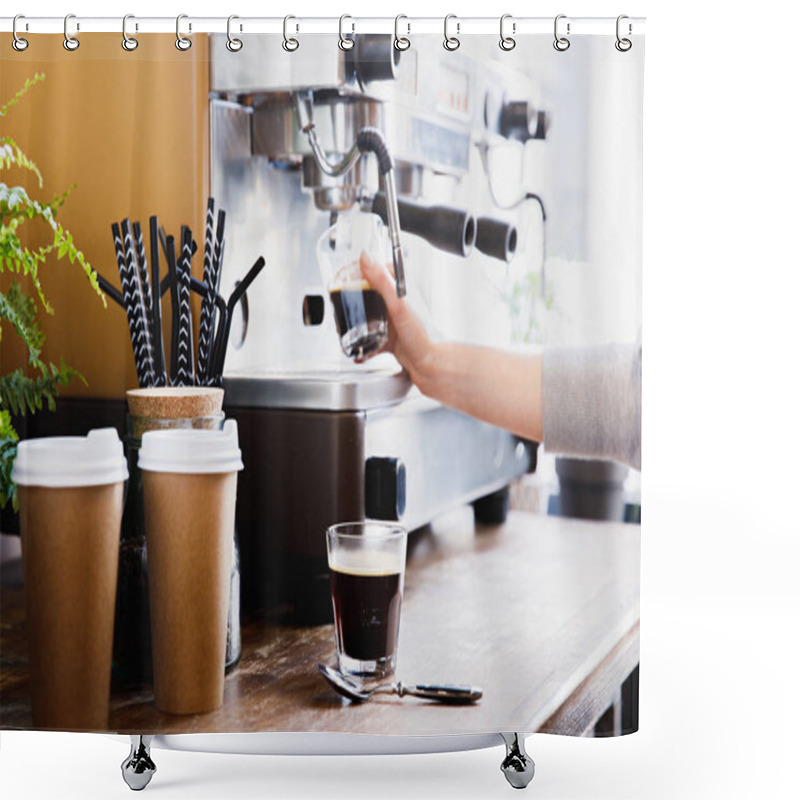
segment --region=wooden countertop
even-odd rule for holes
[[[512,512],[504,526],[475,526],[469,507],[452,513],[411,537],[399,641],[398,676],[406,683],[440,682],[479,685],[485,690],[483,700],[475,706],[453,707],[382,695],[365,704],[354,705],[335,694],[316,671],[316,664],[335,662],[332,625],[301,628],[271,626],[253,622],[242,627],[242,660],[226,679],[224,706],[214,713],[174,717],[155,710],[150,690],[112,694],[109,729],[123,734],[288,731],[326,731],[405,735],[493,732],[498,730],[576,732],[576,721],[610,704],[615,689],[638,662],[640,529],[638,525],[589,522]],[[21,588],[3,584],[0,596],[0,728],[31,728]]]

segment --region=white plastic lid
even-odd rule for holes
[[[53,488],[60,488],[102,485],[125,481],[128,476],[127,464],[123,454],[122,443],[114,427],[91,430],[85,437],[49,437],[25,440],[19,443],[11,477],[16,484],[23,486],[37,486]]]
[[[146,471],[194,474],[224,473],[242,470],[243,466],[240,449],[238,445],[238,430],[235,420],[227,420],[221,430],[193,429],[171,429],[144,432],[139,453],[139,468]]]

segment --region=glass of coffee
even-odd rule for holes
[[[342,350],[348,358],[361,361],[379,350],[388,340],[388,317],[383,298],[361,277],[360,260],[362,252],[383,264],[390,259],[389,237],[385,227],[378,216],[354,210],[339,214],[335,224],[320,237],[317,247],[317,255],[324,282],[330,298]]]
[[[327,529],[327,547],[334,615],[335,635],[339,667],[342,672],[366,680],[387,677],[395,672],[406,553],[406,531],[401,526],[376,522],[354,522],[335,525]]]

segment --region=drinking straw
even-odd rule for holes
[[[212,327],[211,326],[214,304],[210,289],[214,284],[212,272],[212,255],[214,232],[214,198],[209,196],[207,208],[204,243],[203,276],[203,281],[210,290],[202,298],[198,342],[197,365],[197,385],[204,385],[210,353]]]
[[[215,384],[221,381],[227,347],[234,308],[239,302],[249,287],[264,267],[266,262],[261,255],[252,266],[243,279],[235,287],[227,303],[227,318],[223,327],[217,336],[222,338],[215,354],[217,361],[214,365],[214,370],[212,374]]]
[[[144,241],[140,223],[138,221],[133,223],[133,236],[136,253],[136,257],[138,264],[138,271],[147,324],[150,335],[151,343],[153,338],[153,329],[152,310],[153,304]]]
[[[117,289],[106,279],[98,272],[95,273],[98,284],[102,290],[108,297],[119,305],[124,309],[125,305],[122,293]]]
[[[166,256],[166,239],[167,235],[163,226],[159,226],[158,233],[162,248]],[[192,257],[197,253],[197,244],[192,238],[191,245],[191,253]],[[168,282],[166,289],[162,282],[162,297],[166,290],[170,285]]]
[[[122,228],[125,258],[128,280],[132,288],[132,305],[136,326],[136,333],[138,346],[143,354],[143,364],[145,375],[145,383],[139,386],[148,387],[153,386],[154,378],[152,352],[147,314],[141,280],[134,250],[134,244],[130,221],[127,217],[122,222]]]
[[[186,226],[182,226],[182,238],[181,257],[177,267],[177,290],[179,309],[178,344],[177,385],[182,386],[194,385],[194,370],[192,340],[190,296],[191,274],[191,230]]]
[[[123,301],[129,326],[135,366],[140,387],[147,387],[147,374],[145,369],[144,354],[139,345],[139,339],[137,333],[137,322],[134,312],[134,305],[133,286],[128,275],[123,246],[119,225],[115,222],[112,227],[117,264],[120,277]]]
[[[151,216],[149,221],[150,227],[150,232],[152,285],[154,294],[152,308],[152,331],[153,335],[155,386],[162,387],[167,384],[164,360],[164,350],[161,317],[161,298],[163,294],[161,290],[160,274],[159,251],[158,220],[157,216]]]
[[[170,382],[173,386],[177,378],[178,350],[178,322],[179,318],[178,303],[178,291],[177,268],[175,257],[175,248],[174,237],[170,235],[165,237],[165,245],[169,274],[169,286],[171,294],[171,304],[172,308],[171,323],[170,358]]]
[[[226,214],[225,210],[220,208],[217,217],[216,236],[212,261],[210,288],[218,295],[220,285],[225,245],[225,234]],[[211,311],[210,327],[212,331],[215,329],[216,319],[216,306]],[[213,360],[209,360],[206,370],[206,378],[211,378]],[[223,329],[221,325],[216,328],[217,332]],[[213,381],[209,380],[207,384],[214,385]]]
[[[209,371],[206,377],[206,385],[211,386],[221,386],[222,382],[221,378],[221,374],[224,363],[223,345],[224,331],[227,327],[228,313],[228,309],[223,299],[220,306],[218,306],[219,316],[216,333],[213,341],[211,359],[209,366]]]
[[[213,333],[213,350],[210,355],[206,376],[206,385],[213,386],[221,386],[221,377],[214,374],[215,365],[221,356],[218,348],[222,343],[220,334],[224,331],[228,317],[227,306],[223,299],[221,307],[216,303],[211,316],[211,324]],[[221,211],[222,216],[223,237],[215,257],[212,261],[216,273],[215,277],[214,300],[222,299],[219,293],[219,287],[221,272],[221,268],[224,258],[226,240],[224,238],[224,211]],[[217,310],[221,315],[217,322]]]

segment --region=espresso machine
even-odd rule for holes
[[[397,520],[409,530],[419,529],[448,507],[473,501],[478,521],[500,521],[504,514],[504,487],[535,466],[536,446],[423,397],[388,353],[359,366],[343,356],[317,263],[315,243],[341,212],[377,213],[389,228],[397,284],[436,336],[501,345],[508,341],[508,307],[488,291],[486,281],[505,274],[511,262],[523,259],[525,269],[542,270],[542,250],[519,253],[518,208],[497,208],[492,183],[490,151],[496,143],[525,143],[546,138],[547,117],[538,105],[536,83],[507,63],[443,50],[440,39],[420,37],[409,51],[398,51],[390,35],[354,35],[351,49],[339,48],[335,36],[304,37],[302,54],[284,51],[277,36],[251,36],[242,52],[228,52],[225,36],[211,35],[210,80],[210,189],[219,206],[227,211],[226,264],[221,291],[226,297],[235,287],[238,269],[262,253],[268,263],[261,280],[246,293],[233,320],[225,371],[226,413],[238,420],[245,469],[239,479],[237,514],[244,612],[268,612],[305,623],[331,619],[325,532],[332,523],[366,519]],[[367,129],[380,140],[390,159],[363,145]],[[434,64],[436,77],[425,79]]]

